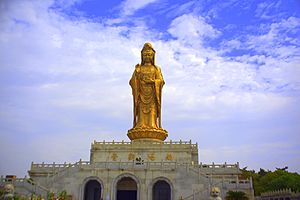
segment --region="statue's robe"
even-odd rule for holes
[[[135,70],[129,83],[132,88],[132,91],[134,103],[134,113],[133,128],[145,128],[161,128],[161,105],[162,89],[164,82],[160,68],[156,65],[152,65],[152,69],[154,69],[154,82],[151,86],[152,90],[152,94],[155,98],[149,103],[152,105],[148,105],[151,111],[149,114],[146,114],[140,110],[143,105],[142,98],[145,98],[146,95],[143,92],[143,87],[150,87],[145,85],[147,84],[141,79],[143,78],[142,67],[150,67],[148,66],[142,66],[139,64],[137,64]],[[146,118],[152,122],[144,122],[145,118]],[[146,116],[150,114],[152,116]]]

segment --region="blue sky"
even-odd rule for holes
[[[114,0],[108,1],[84,0],[0,1],[0,139],[0,174],[16,174],[24,177],[32,162],[76,162],[81,158],[88,161],[90,144],[94,140],[100,141],[129,140],[126,135],[132,124],[132,99],[130,87],[128,83],[135,66],[140,60],[140,50],[145,42],[150,41],[156,50],[156,62],[161,68],[166,84],[163,89],[163,126],[169,133],[169,140],[191,140],[198,143],[200,160],[204,163],[233,163],[240,162],[241,167],[256,169],[263,168],[273,170],[277,167],[288,166],[290,171],[300,172],[300,43],[300,2],[296,0],[280,1],[245,1],[241,0],[221,1],[205,0],[201,1],[135,0]]]

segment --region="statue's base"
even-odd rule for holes
[[[163,141],[167,138],[168,134],[169,133],[165,130],[161,128],[133,128],[129,130],[127,135],[130,139],[131,140],[137,141],[138,140],[145,141],[149,140],[154,141],[159,141],[157,142]]]

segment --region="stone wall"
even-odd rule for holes
[[[116,196],[118,183],[122,178],[127,177],[136,184],[138,200],[151,200],[153,187],[157,181],[163,181],[168,184],[171,190],[171,200],[181,199],[208,199],[210,188],[214,186],[220,187],[223,199],[229,190],[240,190],[245,192],[248,196],[250,200],[253,200],[252,180],[239,180],[240,171],[239,164],[206,164],[198,163],[198,146],[189,142],[180,141],[178,142],[123,142],[98,142],[94,141],[91,146],[91,154],[90,161],[84,161],[80,160],[76,163],[50,164],[41,163],[41,164],[32,163],[29,171],[29,175],[38,186],[53,192],[58,193],[65,189],[75,200],[83,199],[85,187],[90,180],[96,180],[101,185],[101,197],[106,200],[115,200]]]

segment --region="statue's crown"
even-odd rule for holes
[[[154,53],[155,51],[151,43],[147,42],[148,43],[145,43],[143,47],[142,52],[148,50],[152,50]]]

